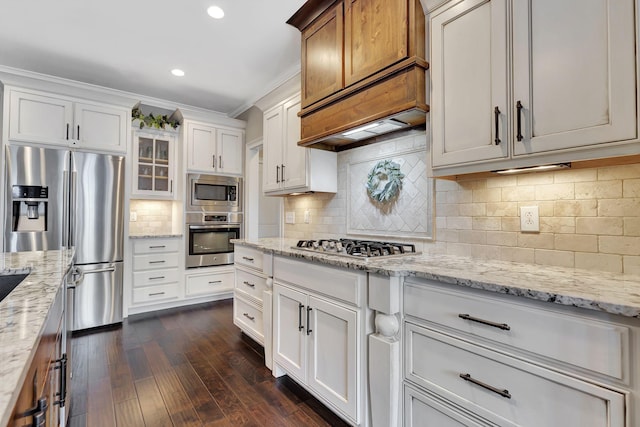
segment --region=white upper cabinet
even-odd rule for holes
[[[458,2],[447,2],[430,11],[430,42],[432,161],[435,176],[548,163],[558,161],[572,161],[639,153],[629,142],[638,142],[636,70],[636,13],[633,0],[567,0],[560,2],[552,0],[463,0]]]
[[[133,166],[132,195],[141,198],[152,198],[173,199],[176,193],[174,186],[176,163],[176,131],[149,129],[133,130]]]
[[[508,156],[508,146],[506,114],[509,108],[507,96],[508,87],[507,74],[507,39],[506,0],[468,0],[460,3],[433,18],[431,22],[432,40],[432,50],[430,66],[432,81],[432,100],[431,115],[434,145],[433,150],[433,165],[437,166],[483,160],[504,158]]]
[[[9,124],[9,140],[13,141],[61,145],[96,150],[118,152],[127,152],[127,131],[130,118],[130,113],[126,108],[98,103],[91,103],[44,92],[10,89]]]
[[[514,148],[515,155],[599,144],[636,138],[636,90],[634,0],[564,0],[560,2],[552,0],[513,1],[513,86],[516,118]],[[518,114],[518,101],[523,106]],[[518,122],[521,134],[518,138]]]
[[[187,169],[191,172],[217,173],[221,174],[242,175],[243,131],[232,129],[221,129],[207,124],[185,121],[187,148]]]
[[[264,150],[263,189],[265,194],[282,195],[294,192],[318,191],[327,192],[337,192],[337,156],[335,152],[300,147],[296,144],[300,139],[300,119],[298,115],[301,106],[300,93],[279,103],[265,112],[263,118],[263,144]]]

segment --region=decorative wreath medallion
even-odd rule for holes
[[[405,175],[400,172],[400,165],[390,160],[384,160],[378,162],[371,170],[368,175],[366,186],[369,197],[380,203],[387,203],[397,196],[402,187],[402,180]]]

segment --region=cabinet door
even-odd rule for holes
[[[229,174],[242,175],[243,169],[243,133],[242,131],[226,129],[217,129],[217,139],[218,171],[224,173]]]
[[[189,171],[215,172],[217,163],[216,154],[216,129],[208,126],[192,123],[188,123],[187,128],[187,158]]]
[[[431,19],[432,49],[430,68],[432,79],[432,107],[431,112],[433,143],[432,155],[433,167],[508,157],[507,116],[509,109],[507,101],[507,17],[506,0],[465,0]],[[496,107],[500,113],[495,114]]]
[[[344,20],[345,46],[344,64],[345,86],[348,86],[373,74],[407,57],[408,53],[409,17],[408,0],[345,0]]]
[[[324,299],[309,297],[310,316],[307,326],[308,332],[309,364],[307,374],[307,384],[333,405],[351,417],[357,422],[357,388],[359,373],[358,362],[357,312],[332,303]]]
[[[283,146],[283,110],[281,104],[265,112],[263,124],[263,191],[267,192],[281,189],[281,180],[280,175],[283,162],[282,154]]]
[[[306,382],[306,345],[305,315],[307,307],[307,298],[305,294],[286,287],[275,284],[273,298],[273,341],[274,345],[273,354],[274,361],[287,371],[287,373],[302,382]]]
[[[560,2],[549,0],[513,1],[513,45],[514,99],[522,104],[520,115],[522,140],[514,139],[514,155],[592,145],[636,138],[636,92],[634,6],[634,0],[572,0]],[[515,123],[514,132],[517,138],[517,110],[514,104]]]
[[[67,145],[72,137],[73,105],[71,101],[50,96],[12,90],[10,94],[9,123],[9,139],[15,141]]]
[[[301,36],[302,82],[303,106],[306,107],[344,88],[343,75],[343,2],[339,2],[327,10],[320,19],[302,31]]]
[[[297,143],[300,139],[300,117],[297,115],[300,110],[300,97],[296,97],[283,105],[284,123],[284,147],[283,145],[284,168],[281,172],[281,178],[283,182],[283,187],[287,189],[302,187],[307,185],[307,148],[298,146]]]
[[[165,134],[158,134],[141,131],[134,131],[133,136],[134,141],[133,182],[132,194],[157,198],[172,198],[174,193],[174,168],[175,160],[174,156],[175,144],[173,135]]]
[[[127,130],[130,119],[130,112],[126,109],[111,106],[79,103],[75,103],[74,108],[74,121],[73,138],[72,143],[81,147],[107,151],[126,152],[127,148]]]

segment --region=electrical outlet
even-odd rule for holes
[[[309,210],[305,210],[304,213],[304,223],[309,224],[310,222],[310,212]]]
[[[523,232],[539,232],[539,213],[538,206],[530,206],[524,207],[524,206],[520,208],[521,230]]]
[[[135,211],[130,211],[130,222],[136,222],[137,220],[137,212]]]
[[[295,211],[289,211],[285,213],[285,223],[288,224],[295,224]]]

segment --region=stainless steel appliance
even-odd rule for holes
[[[4,250],[10,252],[60,249],[64,247],[75,247],[75,266],[69,288],[68,308],[72,316],[69,323],[69,330],[85,329],[115,323],[122,321],[122,304],[124,217],[123,206],[124,184],[124,157],[46,148],[9,146],[6,153],[6,188]]]
[[[242,213],[186,213],[186,220],[186,267],[190,268],[234,264],[234,246],[231,240],[241,238],[242,234]]]
[[[343,238],[339,239],[299,240],[294,249],[299,249],[314,252],[363,259],[376,259],[414,255],[419,255],[413,244],[392,242],[365,240]]]
[[[195,174],[188,174],[187,179],[187,193],[189,197],[187,204],[186,211],[215,212],[242,212],[242,178],[213,175]]]

